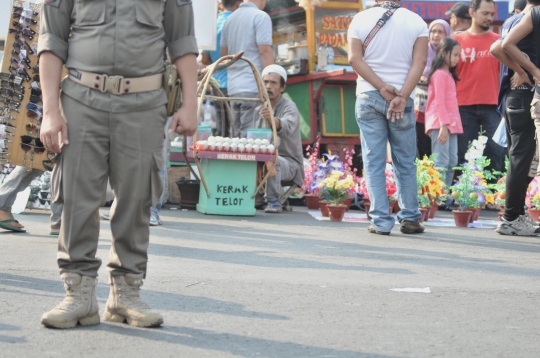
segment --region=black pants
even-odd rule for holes
[[[506,197],[504,217],[505,220],[512,221],[524,214],[525,198],[528,186],[533,178],[529,176],[530,169],[536,150],[535,132],[536,133],[534,122],[531,116],[530,106],[534,93],[527,90],[511,90],[508,95],[505,104],[509,165],[506,182]]]
[[[432,153],[431,146],[431,140],[429,136],[425,132],[425,124],[416,122],[417,149],[418,152],[417,155],[418,158],[422,159],[425,155],[429,157]]]

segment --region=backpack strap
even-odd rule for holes
[[[388,10],[387,10],[383,15],[377,22],[375,26],[371,31],[366,38],[364,42],[363,47],[364,55],[368,45],[369,45],[375,36],[378,32],[392,16],[397,10],[399,8],[392,8]]]

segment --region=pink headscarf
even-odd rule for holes
[[[431,68],[432,63],[437,51],[437,46],[429,42],[428,48],[428,52],[427,61],[425,69],[423,73],[424,76],[427,77]],[[451,29],[449,25],[446,21],[441,19],[437,19],[430,23],[428,30],[429,34],[430,33],[434,25],[440,24],[444,27],[446,35],[446,37],[450,36],[451,32]]]

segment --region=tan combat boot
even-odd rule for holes
[[[97,279],[87,276],[83,276],[73,273],[66,273],[61,275],[66,292],[66,296],[62,302],[53,309],[42,316],[41,323],[47,327],[58,328],[71,328],[75,326],[79,323],[82,325],[94,325],[100,323],[99,310],[95,290]]]
[[[140,288],[143,283],[143,274],[127,274],[124,276],[111,276],[110,281],[110,294],[106,306],[106,310],[103,316],[103,320],[111,322],[122,323],[125,321],[132,326],[139,327],[155,327],[163,324],[163,318],[160,313],[152,309],[140,299]]]

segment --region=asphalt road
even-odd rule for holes
[[[0,233],[0,353],[4,357],[334,357],[540,357],[539,268],[540,239],[500,236],[489,229],[430,228],[422,235],[402,235],[396,229],[390,237],[367,234],[366,225],[315,221],[300,207],[295,212],[275,215],[258,212],[255,217],[204,216],[192,211],[162,210],[163,226],[151,228],[151,239],[148,278],[143,287],[143,298],[153,307],[164,312],[165,325],[157,329],[141,329],[109,323],[66,330],[46,329],[39,324],[40,315],[61,301],[63,291],[56,265],[56,238],[48,235],[48,214],[39,210],[16,216],[29,229],[27,234]],[[106,264],[111,241],[110,224],[102,220],[98,254]],[[108,295],[107,272],[104,265],[100,270],[100,281],[97,291],[101,313]],[[406,287],[421,288],[430,287],[431,293],[400,293],[388,289]],[[485,213],[484,217],[496,217],[495,213]]]

